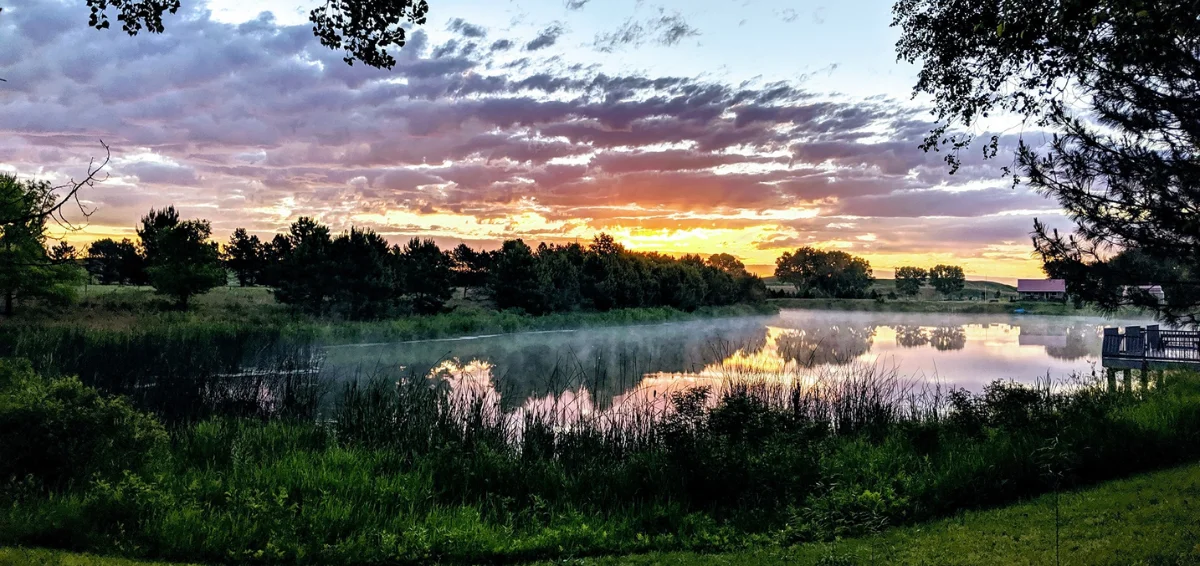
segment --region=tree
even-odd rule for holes
[[[895,288],[898,294],[910,297],[916,296],[919,292],[921,287],[925,284],[928,274],[926,270],[922,268],[909,266],[903,266],[896,269],[894,283]]]
[[[454,273],[453,284],[463,288],[463,293],[465,298],[468,289],[484,287],[487,282],[488,268],[492,255],[485,251],[475,251],[464,243],[461,243],[451,251],[452,267]]]
[[[331,241],[329,228],[308,217],[301,217],[290,226],[288,235],[280,242],[278,237],[273,240],[273,248],[281,255],[273,272],[274,295],[280,303],[292,305],[311,314],[321,314],[327,309],[327,302],[337,289],[334,275],[336,267],[330,253]]]
[[[493,257],[487,289],[498,309],[519,308],[535,314],[540,314],[543,310],[542,304],[533,291],[537,289],[539,280],[538,263],[532,249],[522,239],[506,240]]]
[[[312,10],[309,15],[314,34],[326,48],[345,50],[344,60],[348,65],[358,61],[373,67],[391,69],[396,60],[386,49],[392,46],[403,47],[406,41],[405,24],[425,24],[429,7],[426,0],[326,0],[323,4]],[[89,26],[98,29],[110,28],[109,9],[112,9],[123,31],[133,36],[142,31],[161,33],[165,31],[164,14],[175,14],[181,6],[181,0],[86,0],[90,11]]]
[[[48,257],[55,263],[63,264],[68,263],[74,263],[77,259],[77,251],[75,247],[64,240],[61,240],[48,251]]]
[[[3,315],[13,316],[17,301],[26,298],[38,298],[55,301],[69,300],[73,297],[75,285],[82,280],[81,271],[74,265],[52,261],[45,247],[45,226],[48,215],[36,214],[52,206],[57,197],[52,186],[44,181],[21,182],[11,175],[0,175],[0,218],[9,218],[9,222],[0,225],[0,294],[3,298]]]
[[[930,285],[944,296],[949,296],[961,292],[965,285],[965,276],[963,270],[960,266],[952,266],[939,264],[930,269],[928,273]]]
[[[264,246],[256,235],[249,235],[245,229],[237,227],[231,236],[229,244],[225,248],[226,263],[238,280],[240,285],[244,287],[257,284],[262,277],[262,273],[266,266],[266,259],[264,253]]]
[[[441,250],[433,240],[413,238],[400,250],[399,257],[404,283],[404,295],[414,312],[418,314],[434,314],[440,312],[453,293],[452,281],[453,275],[452,267],[453,262],[449,255]]]
[[[893,25],[903,28],[897,47],[899,58],[922,66],[914,92],[933,96],[938,123],[922,145],[926,149],[950,148],[947,159],[952,171],[959,165],[959,151],[972,143],[971,130],[994,113],[1013,114],[1038,127],[1028,144],[1023,138],[1016,148],[1012,178],[1057,201],[1074,224],[1074,234],[1062,235],[1039,222],[1034,223],[1034,245],[1050,276],[1065,278],[1069,294],[1110,307],[1112,298],[1094,294],[1134,283],[1142,276],[1107,264],[1120,250],[1135,249],[1155,261],[1176,261],[1181,267],[1172,280],[1154,282],[1186,289],[1200,285],[1200,224],[1194,219],[1200,207],[1200,108],[1195,95],[1200,89],[1200,18],[1195,0],[1012,0],[966,4],[959,0],[901,0],[895,4]],[[1199,324],[1200,295],[1167,301],[1153,307],[1166,322]],[[994,135],[984,147],[985,157],[996,156],[1000,138]]]
[[[357,320],[387,317],[396,312],[400,295],[401,277],[396,260],[386,240],[372,230],[352,228],[349,233],[345,233],[333,240],[329,246],[329,260],[333,266],[326,275],[332,278],[334,283],[331,289],[329,309],[344,317]]]
[[[817,294],[841,298],[861,298],[866,296],[867,291],[874,279],[869,262],[863,259],[841,251],[824,251],[809,247],[801,247],[793,253],[785,252],[776,262],[775,276],[781,281],[792,284],[801,296],[810,296]]]
[[[744,263],[734,256],[725,253],[711,255],[708,261],[708,265],[735,276],[746,274],[746,269]]]
[[[173,224],[153,233],[154,259],[149,262],[147,273],[151,284],[157,293],[173,297],[179,310],[188,310],[191,297],[203,293],[226,283],[227,276],[221,265],[217,243],[209,241],[212,228],[207,220],[177,221]],[[152,218],[155,211],[151,211]]]
[[[135,244],[126,238],[118,243],[111,239],[102,239],[93,242],[89,245],[85,262],[86,269],[101,284],[132,284],[139,285],[147,282],[144,259],[140,254]]]
[[[60,225],[70,228],[75,227],[64,213],[67,204],[73,202],[81,215],[86,218],[91,212],[78,200],[78,193],[84,187],[91,187],[105,179],[100,177],[100,173],[108,163],[110,159],[109,147],[100,141],[106,153],[104,160],[98,163],[93,159],[89,163],[86,176],[80,181],[70,180],[63,185],[52,186],[44,182],[37,182],[39,192],[44,193],[42,198],[28,207],[19,206],[16,201],[6,203],[0,210],[0,228],[14,224],[22,224],[39,219],[43,222],[54,221]]]
[[[179,214],[173,206],[169,206],[160,210],[151,209],[147,215],[142,217],[140,221],[142,227],[135,229],[142,246],[142,254],[148,264],[152,265],[160,261],[160,247],[159,240],[168,231],[179,225],[180,221]]]

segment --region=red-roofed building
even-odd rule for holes
[[[1065,280],[1059,279],[1017,279],[1017,291],[1021,300],[1043,300],[1066,301],[1067,297]]]

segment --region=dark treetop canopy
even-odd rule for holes
[[[429,7],[425,0],[326,0],[324,4],[309,13],[314,33],[324,46],[345,51],[344,60],[349,64],[360,61],[368,66],[391,69],[396,60],[386,49],[392,46],[402,47],[406,40],[406,33],[402,25],[406,23],[421,25],[425,23]],[[174,14],[181,6],[180,0],[86,0],[91,11],[89,25],[98,29],[110,28],[109,13],[113,12],[125,32],[133,36],[144,30],[161,34],[165,28],[163,20],[164,13]]]

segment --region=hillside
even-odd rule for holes
[[[973,280],[967,280],[964,289],[964,294],[972,294],[977,295],[982,291],[986,292],[988,300],[996,297],[997,290],[1001,293],[1001,298],[1006,299],[1016,295],[1016,290],[1014,286],[993,281]],[[882,295],[895,291],[895,280],[888,278],[880,278],[875,280],[872,289]],[[932,300],[941,299],[940,295],[927,285],[922,288],[920,294],[915,298]],[[792,290],[791,286],[780,282],[774,277],[768,277],[764,279],[769,288],[776,289]]]

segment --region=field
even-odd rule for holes
[[[1015,286],[989,281],[967,280],[964,286],[963,296],[968,295],[978,299],[982,293],[986,293],[986,298],[990,300],[998,298],[1004,302],[1017,296]],[[876,278],[870,289],[885,297],[890,292],[895,292],[895,279],[884,279]],[[921,289],[917,296],[910,300],[933,301],[943,299],[932,287],[925,285]],[[775,277],[768,277],[764,279],[769,289],[776,290],[795,291],[792,286],[778,281]],[[1001,294],[997,297],[997,292]]]
[[[982,511],[967,511],[955,517],[887,531],[879,535],[789,547],[774,546],[729,553],[706,554],[686,553],[655,553],[604,558],[563,560],[541,564],[573,564],[581,566],[634,565],[656,566],[809,565],[972,565],[985,564],[1038,565],[1055,563],[1056,549],[1063,564],[1122,566],[1133,564],[1200,565],[1200,527],[1197,523],[1195,506],[1200,499],[1200,466],[1195,464],[1109,482],[1094,488],[1060,494],[1058,532],[1055,527],[1055,498],[1053,494],[1005,507]],[[40,549],[0,548],[0,566],[160,566],[164,564]]]
[[[769,299],[769,303],[780,308],[880,312],[941,313],[985,314],[1016,314],[1019,308],[1024,314],[1082,316],[1097,316],[1104,313],[1091,308],[1076,308],[1071,304],[1032,301],[1002,302],[925,300],[886,300],[880,301],[869,299],[802,299],[785,298],[781,299]],[[1129,310],[1120,314],[1137,314],[1137,311]]]

